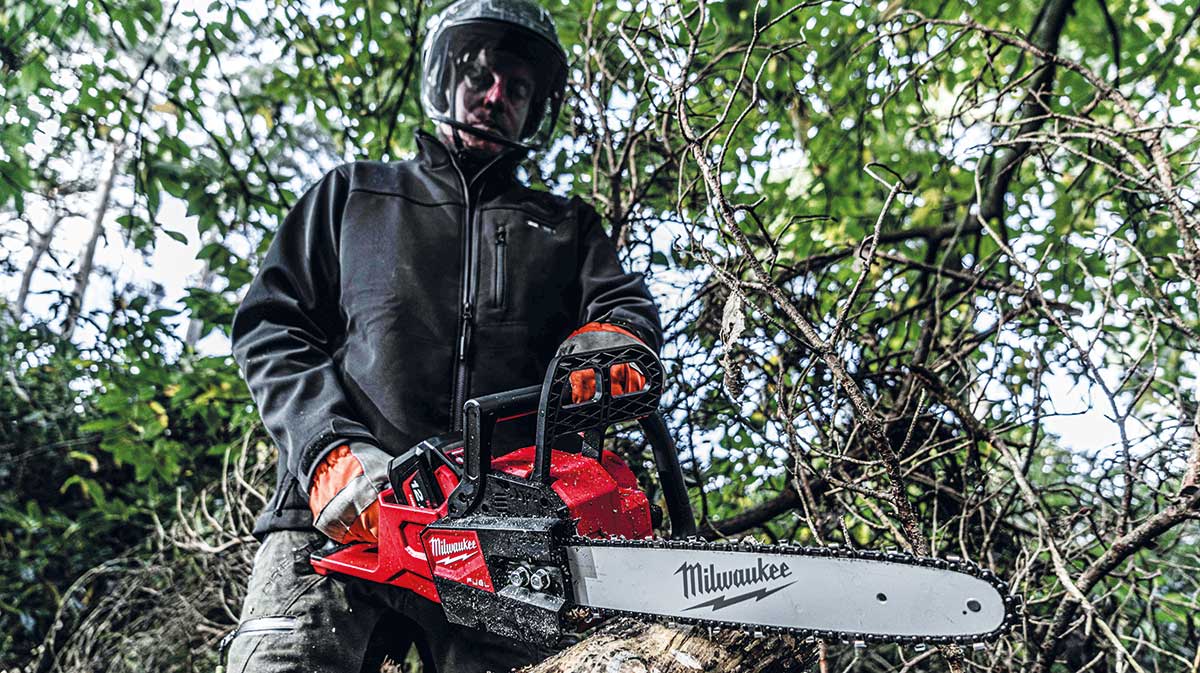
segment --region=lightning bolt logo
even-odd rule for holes
[[[472,550],[465,553],[454,556],[446,557],[436,560],[436,563],[442,565],[452,565],[457,562],[470,557],[476,553],[476,550]]]
[[[713,599],[684,609],[684,611],[694,610],[707,607],[711,607],[713,612],[744,601],[754,598],[756,602],[760,601],[771,595],[780,591],[796,583],[794,581],[771,589],[762,588],[729,598],[724,595],[719,596]]]

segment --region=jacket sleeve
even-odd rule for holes
[[[581,227],[580,280],[582,289],[579,322],[580,326],[595,321],[612,323],[630,329],[655,351],[661,350],[663,335],[658,310],[641,274],[625,272],[620,263],[615,247],[601,225],[599,216],[591,207],[581,204]]]
[[[343,440],[356,439],[378,445],[367,428],[355,418],[331,356],[343,338],[344,323],[339,306],[338,236],[348,192],[348,181],[341,169],[335,169],[309,190],[286,216],[233,319],[232,349],[268,431],[280,450],[280,460],[308,493],[316,464]]]

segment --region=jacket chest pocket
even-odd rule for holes
[[[566,217],[556,221],[515,210],[497,210],[489,212],[486,245],[491,255],[485,255],[480,287],[481,292],[487,287],[487,306],[494,311],[494,321],[524,321],[558,303],[564,290],[578,273],[574,239]]]

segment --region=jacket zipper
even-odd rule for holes
[[[472,177],[469,183],[451,152],[450,161],[458,175],[465,199],[463,230],[463,265],[461,303],[455,377],[452,393],[451,432],[463,429],[463,410],[469,385],[469,369],[467,361],[471,346],[474,316],[478,246],[478,225],[472,203],[471,191],[475,184],[507,154],[502,151]]]
[[[506,266],[507,232],[506,224],[500,223],[496,231],[496,244],[495,248],[496,254],[493,293],[495,307],[503,307],[506,303],[505,288]]]
[[[471,322],[473,311],[471,282],[472,278],[473,218],[470,187],[461,169],[451,153],[450,160],[459,178],[464,196],[464,215],[462,225],[462,283],[458,333],[455,362],[455,374],[451,398],[451,432],[463,428],[462,407],[465,402],[467,383],[467,364],[466,360],[470,343]]]

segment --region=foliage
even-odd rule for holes
[[[65,598],[70,613],[86,610],[78,595],[63,595],[81,573],[99,562],[147,545],[158,517],[171,518],[178,498],[213,482],[220,473],[221,457],[232,446],[239,447],[243,433],[255,419],[242,382],[225,357],[168,357],[156,339],[170,337],[171,328],[161,323],[162,313],[144,313],[135,299],[124,316],[112,315],[102,347],[82,350],[57,338],[44,324],[21,330],[5,324],[4,361],[14,363],[0,392],[0,408],[6,421],[0,440],[6,450],[0,464],[0,538],[4,612],[0,614],[5,652],[29,652],[45,635],[47,626]]]
[[[572,61],[571,87],[555,144],[527,168],[530,181],[587,198],[604,213],[630,266],[647,272],[667,311],[668,415],[687,458],[697,509],[710,533],[967,556],[1012,579],[1029,602],[1023,628],[969,665],[989,670],[1111,670],[1195,667],[1194,495],[1184,473],[1200,466],[1197,399],[1200,259],[1197,201],[1197,10],[1187,2],[1016,0],[1001,2],[604,2],[551,3]],[[86,644],[98,653],[148,622],[109,618],[136,582],[189,587],[198,568],[245,568],[245,517],[255,498],[209,493],[233,457],[257,475],[269,461],[250,402],[221,337],[276,223],[306,185],[341,160],[405,158],[423,121],[416,96],[419,37],[434,8],[417,0],[183,4],[36,0],[0,10],[0,238],[0,280],[16,290],[1,311],[0,381],[0,666],[18,666],[44,638],[62,666]],[[102,197],[104,243],[147,258],[168,245],[188,243],[205,269],[179,297],[102,265],[78,283],[77,245]],[[1081,405],[1063,398],[1083,390],[1112,431],[1111,442],[1094,447],[1055,432]],[[881,647],[865,656],[831,646],[827,663],[867,671],[896,670],[915,655]],[[211,649],[235,608],[212,603],[179,668]],[[195,503],[242,523],[174,540]],[[956,654],[938,653],[918,665],[958,670]],[[125,575],[85,574],[108,559],[122,559]],[[62,322],[80,304],[84,327],[63,337]],[[102,195],[104,156],[116,167],[112,197]],[[176,207],[195,220],[195,230],[165,216]],[[112,639],[82,635],[90,623],[112,631]]]

